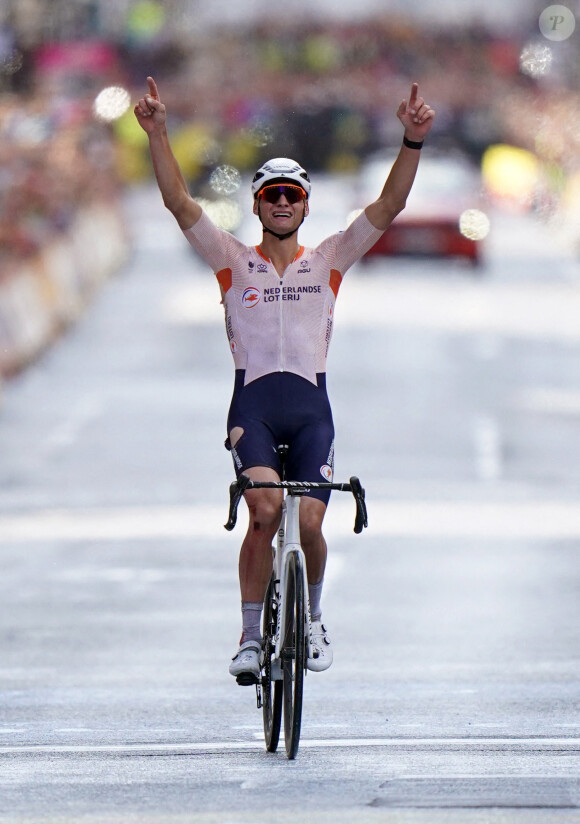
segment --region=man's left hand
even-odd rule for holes
[[[397,116],[405,128],[405,136],[410,140],[419,142],[423,140],[431,128],[435,112],[419,95],[418,90],[418,83],[413,83],[409,100],[403,100],[400,105],[397,111]]]

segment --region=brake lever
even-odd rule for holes
[[[368,527],[368,514],[365,499],[365,491],[357,477],[354,476],[350,478],[351,490],[355,500],[356,507],[356,511],[354,529],[355,534],[360,534],[364,528]]]
[[[246,474],[242,473],[237,480],[231,483],[229,488],[230,500],[228,519],[224,526],[226,530],[231,531],[234,529],[237,521],[237,511],[239,503],[245,491],[251,483],[251,479]]]

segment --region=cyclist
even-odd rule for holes
[[[134,108],[137,120],[147,134],[154,171],[165,206],[171,211],[192,247],[206,260],[217,276],[225,311],[226,330],[235,365],[235,384],[229,413],[226,445],[231,451],[236,473],[245,472],[252,480],[279,481],[280,467],[276,447],[283,442],[290,446],[286,467],[287,480],[332,480],[334,453],[334,430],[325,382],[326,357],[332,331],[335,299],[344,273],[372,247],[404,206],[417,170],[422,143],[433,122],[434,110],[418,95],[418,85],[413,83],[409,99],[402,101],[396,113],[404,128],[403,145],[379,196],[344,231],[331,236],[316,247],[306,249],[298,242],[298,230],[309,212],[310,179],[304,168],[289,158],[275,158],[263,164],[252,179],[253,210],[262,225],[262,243],[249,248],[231,234],[217,228],[190,194],[172,150],[166,128],[166,111],[153,78],[148,77],[148,91]],[[239,572],[242,607],[242,633],[238,650],[228,670],[233,676],[249,673],[259,678],[261,643],[260,621],[263,601],[272,568],[272,541],[280,522],[282,491],[265,489],[246,492],[250,523],[240,551]],[[313,490],[301,500],[301,542],[306,557],[312,622],[313,657],[308,659],[308,668],[319,672],[332,664],[332,649],[320,607],[327,548],[321,529],[329,494]]]

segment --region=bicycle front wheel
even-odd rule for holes
[[[288,759],[294,759],[298,751],[301,727],[304,673],[306,661],[305,610],[304,576],[302,558],[295,552],[289,562],[285,596],[286,606],[286,614],[283,631],[282,657],[283,679],[284,727],[286,752]]]
[[[263,621],[264,657],[262,676],[262,703],[264,734],[267,752],[275,752],[278,745],[281,726],[283,683],[281,679],[272,680],[272,659],[275,649],[275,644],[278,604],[275,593],[274,575],[272,575],[266,594],[264,602]]]

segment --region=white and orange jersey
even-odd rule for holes
[[[330,236],[315,248],[300,247],[297,256],[280,277],[271,261],[263,256],[258,246],[246,246],[231,234],[217,228],[204,212],[193,227],[184,231],[187,240],[214,270],[221,289],[225,314],[226,331],[236,369],[245,370],[245,385],[269,373],[281,371],[291,372],[317,384],[317,374],[326,372],[326,360],[333,327],[335,302],[344,273],[374,245],[382,233],[370,223],[363,212],[345,231]]]

